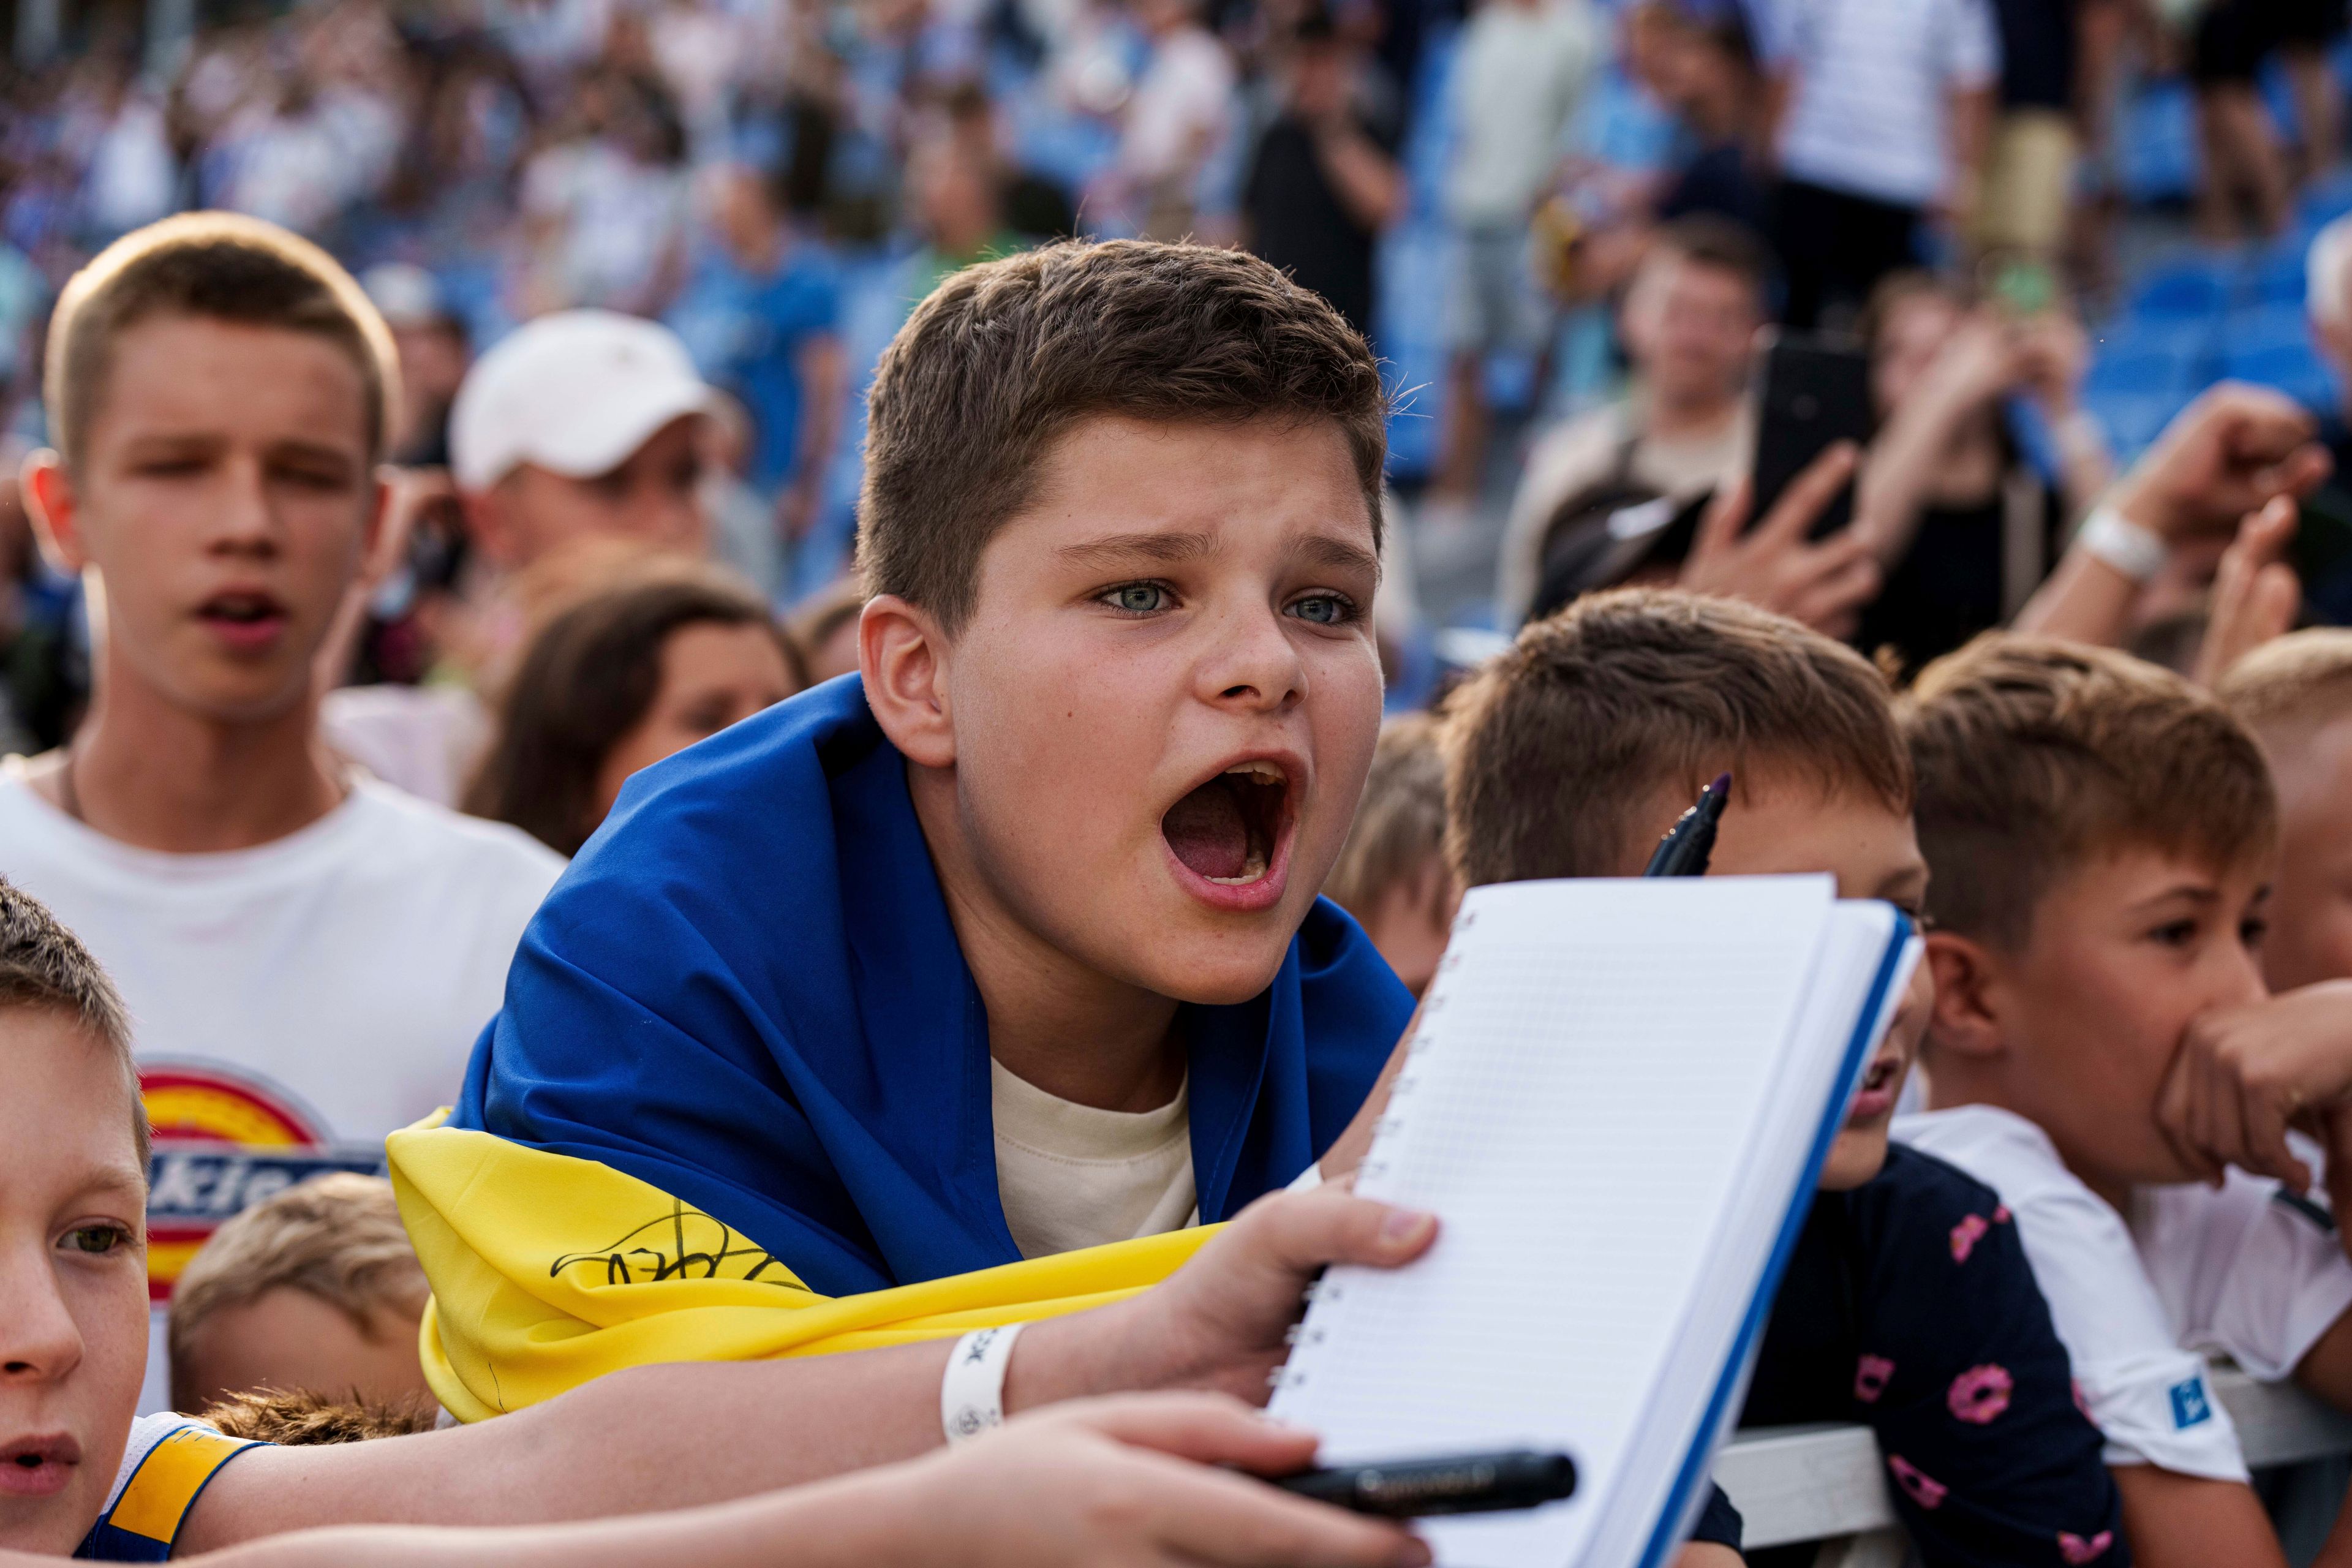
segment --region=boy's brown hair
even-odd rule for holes
[[[1639,816],[1662,788],[1693,797],[1710,776],[1727,768],[1738,780],[1761,766],[1810,774],[1828,795],[1858,794],[1907,810],[1913,782],[1884,677],[1855,652],[1790,620],[1737,601],[1660,590],[1629,589],[1589,595],[1525,630],[1453,696],[1447,724],[1448,855],[1465,886],[1541,878],[1617,875],[1623,871]]]
[[[1038,469],[1055,441],[1086,417],[1109,416],[1159,422],[1237,423],[1259,417],[1337,423],[1347,437],[1378,542],[1387,406],[1377,363],[1364,341],[1330,305],[1259,258],[1223,248],[1126,240],[1055,245],[959,271],[920,303],[881,356],[870,397],[857,553],[868,595],[893,594],[931,611],[952,635],[971,610],[979,557],[994,532],[1033,500]]]
[[[1445,826],[1444,766],[1438,738],[1438,721],[1428,713],[1402,715],[1383,726],[1350,832],[1323,892],[1360,921],[1368,919],[1389,889],[1421,878],[1443,851]]]
[[[204,1391],[178,1387],[204,1325],[223,1311],[252,1303],[276,1289],[296,1289],[343,1311],[364,1334],[376,1334],[380,1312],[421,1315],[430,1289],[402,1224],[390,1184],[379,1178],[337,1172],[283,1191],[225,1222],[189,1262],[174,1287],[168,1330],[176,1407],[186,1408],[191,1397]]]
[[[2267,767],[2251,735],[2218,701],[2176,674],[2116,650],[1990,632],[1925,668],[1898,710],[1917,778],[1916,817],[1922,849],[1932,870],[1928,910],[1938,925],[2017,952],[2029,942],[2035,905],[2054,883],[2095,857],[2135,847],[2191,855],[2218,867],[2239,867],[2271,854],[2278,837],[2277,806]]]
[[[36,900],[0,879],[0,1007],[47,1008],[68,1015],[114,1058],[123,1077],[133,1110],[133,1131],[142,1171],[150,1154],[150,1132],[132,1051],[128,1012],[109,977],[76,936]]]
[[[150,318],[183,316],[284,329],[323,337],[346,352],[361,374],[366,398],[370,456],[381,456],[389,444],[391,419],[398,405],[396,349],[380,313],[350,274],[318,247],[274,225],[232,213],[200,212],[166,218],[118,239],[73,276],[61,291],[50,323],[45,370],[44,399],[51,440],[69,468],[77,465],[105,380],[114,343],[123,331]]]
[[[2352,714],[2352,628],[2313,627],[2276,638],[2242,657],[2219,682],[2215,694],[2240,721],[2257,732],[2283,728],[2322,726]]]

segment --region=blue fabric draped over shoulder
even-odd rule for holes
[[[686,1201],[759,1243],[820,1294],[846,1295],[1018,1261],[997,1194],[984,1008],[956,940],[907,786],[904,762],[874,721],[855,675],[810,690],[638,774],[530,924],[512,965],[502,1010],[478,1043],[454,1122],[553,1153],[601,1162]],[[1192,1139],[1202,1218],[1213,1223],[1295,1177],[1345,1129],[1410,1019],[1412,998],[1347,914],[1318,899],[1268,990],[1243,1005],[1184,1007],[1179,1022],[1190,1056]]]

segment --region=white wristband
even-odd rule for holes
[[[972,1331],[961,1338],[951,1351],[940,1388],[941,1424],[947,1442],[952,1446],[1003,1425],[1003,1391],[1013,1347],[1024,1324],[1013,1324]]]
[[[2169,557],[2169,548],[2160,537],[2105,503],[2095,508],[2080,528],[2075,542],[2080,548],[2137,583],[2147,583],[2161,571]]]

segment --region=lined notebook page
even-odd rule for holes
[[[1579,1561],[1680,1328],[1679,1313],[1706,1273],[1710,1238],[1732,1209],[1834,906],[1827,877],[1523,883],[1475,889],[1466,900],[1396,1095],[1358,1181],[1363,1194],[1435,1210],[1444,1226],[1430,1256],[1408,1270],[1333,1269],[1320,1287],[1273,1401],[1272,1415],[1323,1434],[1325,1464],[1526,1444],[1567,1448],[1583,1472],[1578,1498],[1532,1512],[1431,1523],[1441,1563],[1469,1568],[1564,1568]]]

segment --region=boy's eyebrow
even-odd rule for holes
[[[1196,531],[1150,531],[1115,534],[1061,547],[1055,553],[1073,563],[1110,564],[1140,558],[1170,565],[1213,553],[1216,542],[1210,533]]]
[[[1325,534],[1307,534],[1297,542],[1297,552],[1307,563],[1337,571],[1361,573],[1378,578],[1381,571],[1380,560],[1375,552],[1360,545]]]
[[[2185,898],[2200,906],[2218,903],[2221,897],[2221,889],[2210,884],[2180,883],[2139,901],[2134,908],[2144,910],[2178,899]]]

